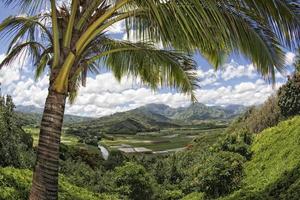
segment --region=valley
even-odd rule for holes
[[[233,106],[229,109],[218,107],[210,107],[197,103],[188,107],[174,108],[160,104],[150,104],[133,110],[102,117],[97,119],[66,115],[61,142],[66,145],[74,146],[94,152],[97,151],[98,145],[105,147],[110,151],[121,151],[122,153],[129,154],[136,148],[143,148],[149,154],[166,154],[182,150],[188,147],[196,137],[200,137],[209,138],[213,141],[222,134],[230,121],[236,116],[242,112],[245,108],[241,106]],[[22,122],[26,120],[25,126],[25,131],[31,134],[34,139],[34,145],[37,146],[39,129],[37,125],[40,120],[40,111],[38,108],[22,106],[17,109]],[[77,120],[76,124],[71,120]],[[134,153],[145,153],[142,151]]]

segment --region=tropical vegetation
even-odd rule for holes
[[[284,71],[284,47],[297,47],[299,40],[299,2],[283,0],[273,1],[248,0],[236,1],[231,0],[221,1],[171,0],[167,1],[155,0],[70,0],[61,4],[57,1],[33,0],[3,0],[7,5],[14,4],[30,15],[10,16],[0,24],[1,38],[11,38],[7,55],[0,65],[0,69],[8,65],[24,52],[37,69],[35,74],[37,78],[46,71],[49,73],[49,90],[41,122],[35,169],[33,173],[33,181],[29,199],[58,199],[59,150],[63,119],[66,101],[74,102],[80,84],[86,86],[86,79],[90,72],[99,73],[104,67],[112,72],[119,81],[124,76],[138,77],[141,82],[154,89],[164,86],[175,88],[182,92],[190,95],[192,100],[195,100],[194,91],[197,85],[196,68],[191,54],[198,51],[210,61],[217,69],[227,56],[233,52],[240,52],[252,61],[257,69],[264,77],[274,81],[276,72]],[[229,159],[231,152],[215,156],[212,151],[210,162],[206,166],[214,166],[220,159],[226,163],[221,169],[225,174],[229,174],[227,182],[218,183],[220,177],[206,184],[196,184],[199,191],[204,192],[213,197],[223,195],[238,187],[240,164],[232,166],[241,158],[237,155]],[[182,181],[184,172],[178,171],[176,166],[172,165],[170,171],[175,174],[170,177],[168,191],[162,195],[179,198],[183,193],[174,184]],[[125,41],[115,39],[109,34],[108,30],[113,24],[124,21],[129,40]],[[228,187],[225,191],[213,190],[206,191],[202,189],[214,183],[222,184],[233,183],[233,187]],[[234,168],[226,172],[227,165]],[[213,176],[218,174],[207,172]],[[144,181],[138,177],[136,181]],[[129,197],[135,198],[128,192]],[[129,190],[133,187],[128,185]],[[204,176],[199,175],[200,179]]]

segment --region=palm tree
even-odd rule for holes
[[[37,151],[37,160],[34,172],[30,199],[57,199],[58,191],[59,146],[66,100],[74,101],[81,83],[85,87],[87,77],[90,72],[98,74],[101,68],[108,68],[119,81],[123,76],[139,77],[143,83],[154,89],[163,86],[175,88],[182,92],[190,95],[192,100],[196,100],[193,91],[197,86],[197,78],[194,72],[196,68],[191,55],[197,50],[204,56],[216,67],[220,66],[225,56],[234,51],[241,53],[253,61],[258,71],[264,76],[274,81],[274,72],[283,70],[284,58],[283,46],[295,47],[300,38],[299,19],[299,2],[286,0],[265,1],[257,0],[214,0],[210,1],[192,0],[66,0],[64,5],[53,0],[1,0],[8,5],[14,4],[31,15],[7,17],[0,25],[1,38],[11,37],[7,55],[0,65],[0,69],[4,66],[8,65],[20,55],[25,53],[32,61],[36,67],[36,75],[37,79],[46,70],[49,74],[49,91],[45,104]],[[134,36],[135,42],[114,39],[106,30],[114,24],[121,21],[125,22],[127,34]],[[47,7],[50,12],[40,12]],[[161,44],[164,48],[157,48],[157,43]]]

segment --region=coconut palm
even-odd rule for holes
[[[174,88],[189,95],[195,100],[194,90],[197,86],[196,67],[191,55],[197,51],[209,60],[215,67],[219,67],[226,56],[233,52],[241,53],[254,62],[257,69],[264,77],[274,80],[274,72],[284,70],[284,54],[283,47],[295,47],[300,38],[299,19],[299,2],[286,0],[265,1],[257,0],[214,0],[210,1],[190,0],[66,0],[62,3],[54,0],[1,0],[8,5],[14,4],[30,15],[10,16],[0,24],[1,38],[11,38],[6,57],[0,65],[0,68],[8,65],[22,54],[28,56],[36,68],[35,74],[37,78],[45,72],[49,72],[49,91],[45,104],[37,151],[37,160],[34,172],[30,199],[57,199],[58,188],[59,146],[66,100],[73,102],[80,85],[85,86],[87,76],[92,73],[98,73],[104,68],[110,70],[119,81],[124,76],[138,77],[142,82],[152,88],[167,87]],[[129,40],[119,40],[111,36],[108,29],[118,22],[124,22]]]

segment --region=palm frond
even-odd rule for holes
[[[50,32],[45,25],[43,25],[41,21],[45,19],[48,16],[42,15],[38,15],[34,16],[25,16],[9,17],[4,20],[3,21],[0,25],[0,39],[6,38],[11,39],[8,49],[8,52],[16,45],[21,41],[19,40],[28,40],[35,41],[37,36],[42,36],[40,37],[47,38],[49,42],[50,41],[52,40],[52,36]],[[45,35],[46,37],[43,36]]]
[[[94,62],[98,60],[111,71],[119,81],[125,76],[139,77],[143,83],[155,90],[162,86],[162,87],[177,88],[182,92],[191,95],[192,100],[195,100],[194,91],[197,86],[197,78],[195,73],[196,67],[195,63],[190,56],[180,52],[163,50],[155,48],[153,44],[145,43],[138,43],[124,42],[102,37],[101,43],[95,41],[90,47],[93,47],[90,53],[95,55],[88,59],[88,63]],[[98,44],[96,48],[96,43]]]
[[[280,23],[286,23],[285,27],[281,26],[280,29],[284,34],[289,35],[291,42],[294,35],[300,30],[297,21],[299,17],[295,11],[285,15],[283,11],[271,18],[271,11],[267,14],[261,15],[255,12],[252,7],[243,5],[235,1],[199,1],[189,0],[183,1],[173,0],[163,3],[157,0],[141,1],[143,0],[133,0],[131,8],[127,9],[143,8],[144,12],[138,15],[129,17],[126,22],[127,32],[134,32],[135,39],[147,40],[157,42],[161,42],[165,48],[169,48],[182,49],[189,52],[193,52],[198,50],[212,61],[214,65],[221,63],[222,59],[218,59],[220,54],[236,52],[243,54],[253,62],[260,73],[269,79],[275,80],[274,76],[276,69],[282,72],[284,64],[284,55],[282,37],[278,36],[277,32],[280,31],[275,29],[270,20]],[[288,18],[293,15],[289,22],[278,18]],[[278,3],[277,6],[285,7],[287,5]],[[289,28],[288,26],[294,23],[295,28]],[[294,10],[289,7],[285,10]],[[266,8],[260,11],[267,12]],[[289,39],[283,38],[286,42]],[[284,2],[279,0],[275,2]],[[262,7],[267,5],[258,5]]]
[[[51,58],[50,53],[54,50],[52,49],[54,48],[50,47],[46,49],[45,49],[41,55],[40,55],[38,60],[37,60],[35,64],[36,66],[35,76],[35,80],[38,80],[44,72],[47,65],[48,65]]]
[[[12,5],[12,6],[20,8],[22,12],[26,12],[25,11],[30,13],[34,13],[38,11],[39,11],[46,6],[48,1],[46,0],[0,0],[6,4],[4,5]]]
[[[240,7],[248,9],[251,13],[258,13],[259,15],[264,17],[275,32],[284,44],[292,48],[299,46],[300,38],[300,26],[299,28],[300,20],[300,0],[277,0],[271,1],[249,0],[245,0],[243,1],[231,1],[232,4],[239,4]]]
[[[4,59],[0,64],[0,69],[5,66],[7,66],[9,65],[17,59],[23,53],[28,54],[32,61],[36,62],[40,57],[42,51],[45,50],[44,46],[38,42],[30,41],[15,46],[6,56]],[[24,57],[26,57],[25,55]]]

